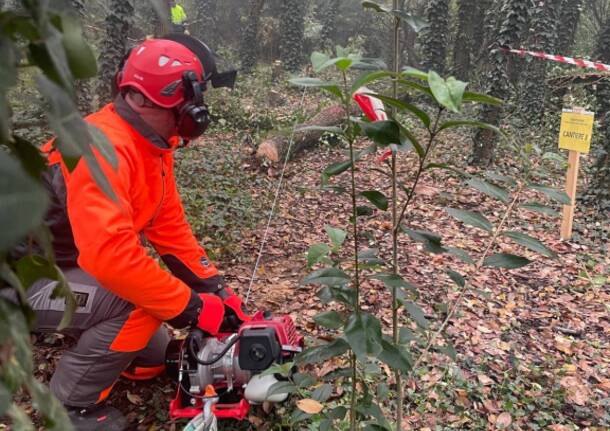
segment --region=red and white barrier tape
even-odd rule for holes
[[[503,52],[515,54],[524,57],[528,55],[536,58],[574,65],[582,68],[593,69],[600,71],[610,71],[610,65],[605,64],[582,59],[560,56],[562,55],[553,55],[542,52],[523,50],[525,49],[512,49],[503,47],[499,49]]]

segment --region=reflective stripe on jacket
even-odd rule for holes
[[[191,288],[201,291],[216,291],[221,277],[203,249],[197,242],[187,221],[176,186],[173,167],[173,151],[176,145],[170,145],[155,135],[119,96],[116,101],[85,119],[104,133],[114,148],[118,159],[118,167],[116,171],[96,152],[97,158],[117,197],[117,202],[106,196],[96,183],[85,160],[81,159],[73,171],[69,172],[57,151],[52,149],[52,141],[44,146],[51,169],[59,165],[65,184],[65,207],[78,256],[78,266],[91,275],[104,287],[137,307],[126,325],[136,334],[139,330],[152,335],[160,322],[172,319],[186,309],[192,294]],[[167,264],[174,275],[161,268],[157,260],[150,256],[141,241],[141,236],[146,238]],[[125,349],[132,350],[142,343],[126,340]]]

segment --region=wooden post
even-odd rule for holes
[[[561,240],[569,240],[572,236],[573,218],[574,218],[577,183],[580,157],[580,153],[570,149],[568,160],[568,168],[566,180],[566,192],[571,200],[571,205],[564,205],[563,210],[563,217],[561,229]]]

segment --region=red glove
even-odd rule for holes
[[[198,294],[202,302],[202,307],[198,317],[197,324],[196,326],[211,335],[215,335],[218,334],[221,326],[225,317],[225,307],[222,301],[218,296],[209,294]]]
[[[251,321],[251,317],[247,312],[245,305],[240,297],[233,292],[230,288],[224,288],[217,293],[222,300],[224,305],[228,308],[227,315],[229,316],[233,314],[238,318],[240,322]]]

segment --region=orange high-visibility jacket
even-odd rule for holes
[[[157,136],[157,143],[142,131],[143,122],[119,96],[118,100],[85,119],[103,132],[114,147],[118,160],[118,170],[114,170],[100,154],[95,154],[118,199],[114,201],[103,192],[95,181],[85,159],[81,159],[73,171],[69,172],[57,151],[53,150],[52,141],[42,148],[49,153],[48,162],[51,168],[60,166],[65,185],[65,207],[78,256],[78,266],[97,279],[102,286],[137,306],[111,348],[121,351],[135,351],[143,348],[161,322],[174,318],[186,308],[191,298],[193,284],[205,285],[206,280],[218,278],[218,272],[196,240],[187,221],[176,186],[173,167],[173,148]],[[145,237],[160,255],[173,274],[161,268],[159,263],[149,255],[141,240],[141,236]],[[126,121],[130,114],[136,120]]]

